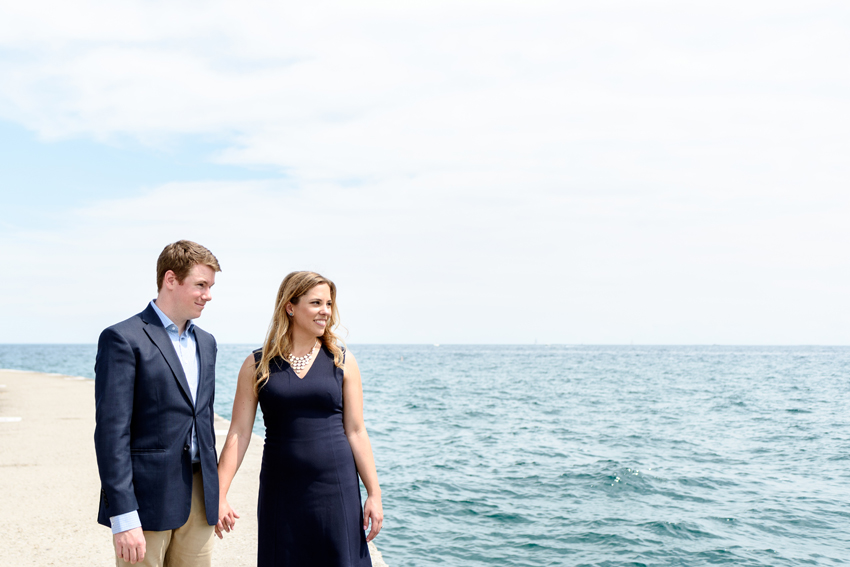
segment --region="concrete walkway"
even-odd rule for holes
[[[75,567],[110,566],[115,564],[109,528],[96,524],[97,507],[100,489],[94,450],[94,381],[80,378],[16,371],[0,370],[0,515],[4,524],[0,530],[0,567],[52,566]],[[216,567],[256,566],[256,504],[263,440],[255,435],[227,499],[242,516],[234,531],[217,541],[212,563]],[[216,427],[219,452],[229,425],[227,421],[217,417]],[[380,553],[370,544],[374,567],[386,567]]]

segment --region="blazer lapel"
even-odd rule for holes
[[[142,319],[146,323],[144,330],[160,351],[175,377],[183,392],[189,404],[193,406],[191,392],[182,366],[169,336],[157,314],[150,305],[142,314]]]

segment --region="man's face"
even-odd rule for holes
[[[174,279],[173,296],[176,316],[184,320],[195,319],[200,317],[206,303],[211,300],[211,289],[215,282],[215,271],[207,265],[197,264],[191,268],[189,273],[181,284]]]

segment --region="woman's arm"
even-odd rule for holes
[[[222,530],[229,532],[234,527],[235,521],[239,516],[230,506],[227,501],[226,496],[234,476],[241,464],[250,442],[257,408],[258,399],[254,391],[255,373],[255,362],[253,352],[245,360],[239,372],[236,392],[234,398],[231,422],[223,449],[220,456],[218,467],[220,498],[219,521],[215,528],[216,536],[223,538]]]
[[[367,528],[371,518],[371,529],[366,541],[370,541],[381,531],[383,520],[383,512],[381,500],[381,491],[378,480],[372,449],[363,419],[362,384],[358,365],[352,353],[347,350],[345,358],[343,389],[343,420],[345,433],[353,453],[358,473],[367,491],[368,495],[364,508],[363,529]]]

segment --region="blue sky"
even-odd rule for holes
[[[57,212],[119,195],[130,196],[140,194],[144,188],[175,181],[250,179],[266,179],[273,172],[271,168],[251,167],[213,163],[210,158],[225,148],[222,144],[190,137],[184,137],[159,147],[145,146],[130,137],[105,143],[79,137],[59,140],[41,140],[37,134],[14,122],[0,122],[0,152],[4,157],[3,167],[0,171],[0,184],[4,187],[2,202],[4,210],[15,210],[21,213],[34,210]],[[16,214],[4,215],[3,223],[15,223]],[[24,214],[27,222],[38,219]]]
[[[344,322],[353,342],[454,343],[845,344],[850,338],[848,246],[850,117],[846,111],[850,84],[843,55],[850,49],[848,10],[840,2],[573,2],[310,3],[212,2],[200,13],[192,2],[64,3],[38,0],[0,10],[0,264],[8,276],[0,280],[1,342],[94,342],[101,328],[140,310],[153,295],[153,265],[163,245],[183,237],[212,248],[223,265],[213,304],[199,323],[225,342],[260,342],[277,286],[291,269],[316,269],[338,282]]]

